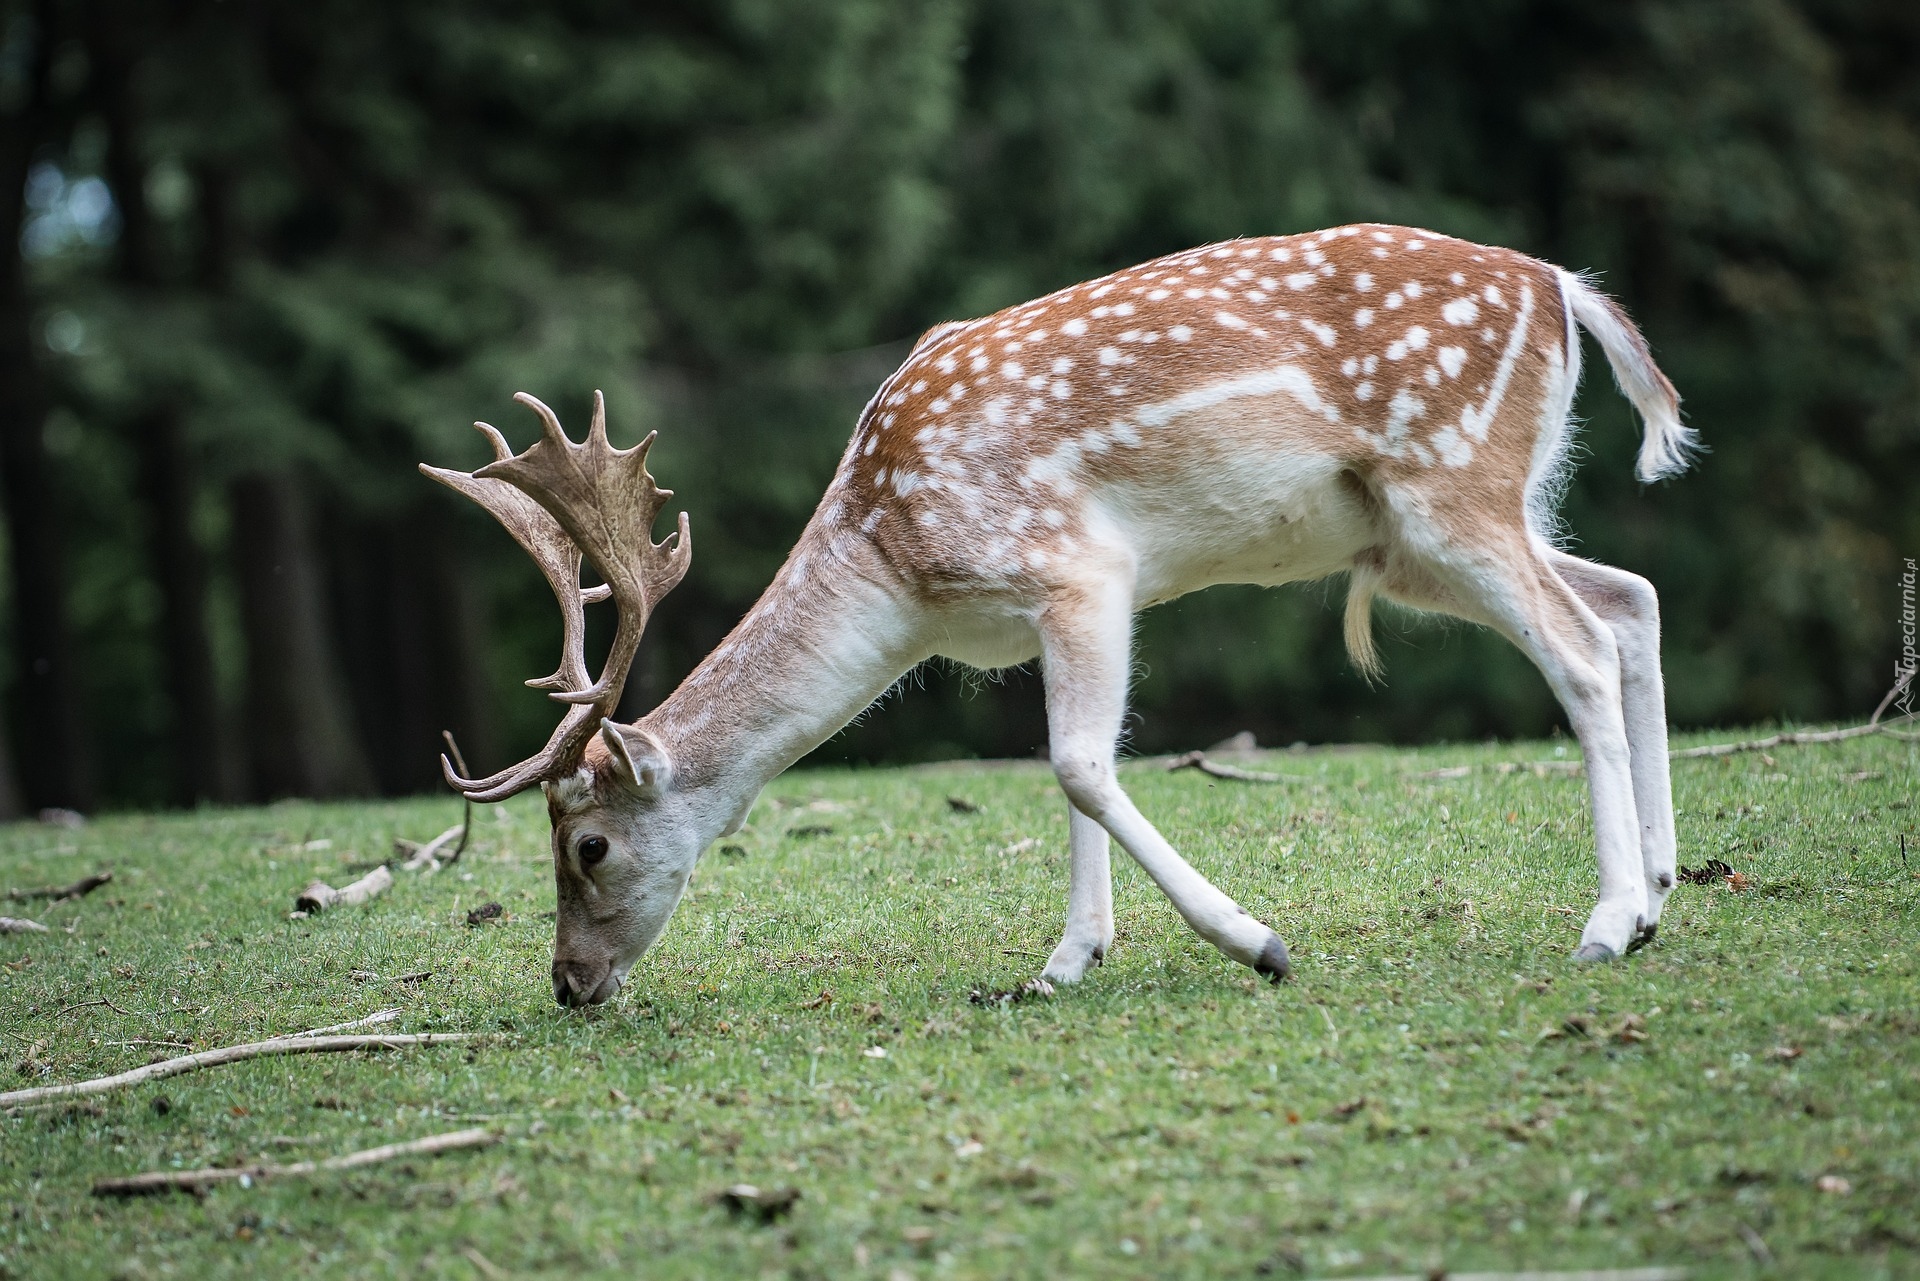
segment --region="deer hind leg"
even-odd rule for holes
[[[1628,735],[1623,709],[1621,652],[1613,630],[1554,569],[1546,546],[1518,532],[1493,555],[1476,557],[1473,563],[1434,568],[1461,601],[1460,613],[1498,628],[1536,663],[1565,710],[1583,750],[1593,815],[1600,898],[1584,929],[1576,959],[1610,960],[1643,939],[1651,909],[1643,864]]]
[[[1121,570],[1054,591],[1040,618],[1051,756],[1057,778],[1074,808],[1111,834],[1142,867],[1195,931],[1230,957],[1279,982],[1290,969],[1286,947],[1273,931],[1258,921],[1187,863],[1142,815],[1119,785],[1115,768],[1115,748],[1123,718],[1129,676],[1132,602],[1131,573]]]
[[[1114,937],[1108,831],[1069,802],[1070,877],[1067,918],[1063,936],[1048,960],[1042,976],[1053,983],[1066,984],[1079,981],[1090,966],[1102,963]]]
[[[1675,882],[1676,842],[1667,736],[1668,730],[1660,656],[1659,600],[1651,584],[1637,575],[1553,551],[1548,558],[1555,571],[1613,631],[1619,655],[1623,711],[1629,750],[1642,865],[1648,889],[1648,907],[1642,939],[1651,939]]]

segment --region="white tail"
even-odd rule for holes
[[[591,724],[616,698],[630,644],[591,687],[575,641],[584,595],[570,575],[582,548],[613,584],[625,639],[685,565],[685,531],[669,551],[646,533],[662,498],[638,461],[609,453],[598,426],[588,449],[568,446],[547,414],[548,441],[469,477],[439,475],[502,516],[554,579],[570,637],[556,695],[575,705],[547,751],[520,769],[457,785],[488,799],[544,779],[553,829],[559,916],[552,988],[565,1005],[606,1000],[662,930],[705,846],[742,823],[763,784],[852,719],[917,663],[941,655],[987,669],[1044,657],[1051,763],[1070,804],[1068,923],[1044,975],[1069,983],[1102,959],[1114,936],[1107,855],[1109,835],[1141,864],[1194,929],[1231,957],[1277,979],[1289,969],[1285,944],[1178,854],[1120,788],[1114,762],[1131,672],[1131,621],[1137,610],[1219,582],[1277,584],[1350,574],[1349,640],[1360,666],[1374,667],[1366,604],[1376,595],[1496,628],[1545,673],[1582,743],[1593,808],[1601,891],[1577,955],[1607,958],[1651,937],[1675,869],[1656,597],[1643,578],[1562,554],[1544,531],[1579,369],[1573,322],[1593,332],[1646,425],[1642,478],[1675,472],[1693,445],[1674,392],[1624,313],[1574,276],[1523,255],[1407,228],[1368,225],[1204,247],[1151,262],[982,318],[933,328],[868,404],[820,506],[775,581],[725,641],[655,710],[634,725]]]
[[[1569,310],[1574,320],[1597,340],[1608,360],[1618,387],[1640,413],[1644,424],[1644,436],[1636,467],[1637,478],[1647,483],[1684,472],[1699,447],[1696,432],[1680,423],[1678,392],[1653,360],[1647,341],[1617,303],[1572,272],[1561,270],[1559,274]]]

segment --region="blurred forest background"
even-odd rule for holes
[[[616,441],[661,429],[652,468],[694,518],[694,569],[654,618],[625,709],[636,715],[664,695],[767,583],[829,477],[860,406],[920,331],[1198,242],[1373,219],[1421,225],[1597,270],[1643,325],[1712,451],[1688,477],[1647,491],[1631,479],[1637,429],[1603,373],[1588,377],[1584,462],[1564,508],[1581,552],[1646,573],[1663,592],[1672,719],[1682,725],[1857,716],[1892,680],[1900,560],[1920,547],[1920,4],[1898,0],[556,0],[0,0],[0,207],[0,452],[6,555],[0,809],[152,805],[433,789],[441,727],[486,771],[542,742],[559,709],[518,682],[551,669],[558,617],[537,573],[484,514],[416,474],[417,460],[472,467],[486,458],[475,417],[530,442],[534,423],[509,395],[532,390],[583,430],[591,388],[606,388]],[[1135,746],[1195,746],[1244,728],[1268,742],[1541,734],[1559,719],[1542,682],[1509,646],[1476,630],[1387,618],[1384,690],[1351,674],[1338,641],[1339,584],[1267,592],[1216,588],[1143,620]],[[1038,678],[929,671],[820,758],[882,761],[1032,752],[1044,740]]]

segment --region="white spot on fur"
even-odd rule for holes
[[[1316,277],[1310,273],[1301,272],[1288,275],[1284,280],[1288,288],[1296,291],[1304,289],[1315,283]]]
[[[1317,338],[1323,346],[1330,348],[1335,345],[1337,338],[1337,333],[1332,327],[1311,319],[1304,319],[1299,323]]]
[[[1462,326],[1471,324],[1478,318],[1479,310],[1475,301],[1469,297],[1462,297],[1450,301],[1443,306],[1441,314],[1443,320],[1451,326]]]
[[[1167,331],[1168,337],[1177,342],[1187,342],[1193,337],[1193,330],[1188,326],[1183,324],[1173,326]]]
[[[1388,309],[1398,309],[1403,306],[1404,300],[1402,293],[1396,290],[1388,294],[1384,301],[1384,306]]]
[[[1358,400],[1367,401],[1371,399],[1375,390],[1374,385],[1369,381],[1362,381],[1354,389],[1355,396]]]
[[[1409,350],[1414,351],[1422,350],[1427,347],[1430,335],[1428,330],[1422,326],[1414,325],[1407,330],[1404,339]]]
[[[1431,437],[1433,447],[1438,453],[1441,461],[1450,467],[1458,468],[1468,465],[1472,460],[1474,452],[1472,444],[1461,436],[1454,426],[1448,424]]]
[[[1234,314],[1224,311],[1220,311],[1215,314],[1214,319],[1218,324],[1231,329],[1244,329],[1248,327],[1248,322]]]
[[[1354,322],[1357,328],[1366,328],[1372,324],[1375,314],[1374,310],[1370,308],[1361,308],[1354,314]]]
[[[1443,346],[1437,351],[1436,359],[1448,378],[1457,378],[1464,365],[1467,355],[1466,349],[1455,346]]]
[[[1075,337],[1084,335],[1088,329],[1087,321],[1083,318],[1076,317],[1065,322],[1060,329],[1064,335]]]
[[[1368,292],[1372,290],[1374,283],[1373,275],[1367,272],[1359,272],[1354,279],[1354,286],[1357,292]]]
[[[1018,380],[1024,377],[1024,368],[1020,363],[1012,361],[1003,362],[1000,370],[1002,377],[1008,380]]]

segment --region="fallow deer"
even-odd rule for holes
[[[1596,339],[1645,426],[1637,473],[1646,482],[1683,470],[1693,443],[1673,389],[1625,313],[1576,275],[1529,257],[1416,229],[1362,224],[1298,236],[1238,240],[1164,257],[991,315],[932,328],[868,404],[822,501],[772,584],[725,640],[654,710],[630,725],[610,719],[650,609],[684,574],[690,553],[687,519],[660,545],[649,531],[666,497],[645,469],[648,446],[611,448],[599,394],[586,444],[573,444],[546,405],[520,394],[544,424],[543,439],[518,456],[484,423],[498,459],[470,474],[423,468],[495,514],[542,567],[560,603],[566,634],[560,670],[535,683],[570,708],[542,753],[490,778],[447,777],[473,801],[495,801],[542,783],[551,820],[558,907],[552,991],[563,1006],[605,1001],[662,932],[704,848],[741,825],[765,784],[868,707],[913,666],[938,655],[990,670],[1042,657],[1052,766],[1069,802],[1070,875],[1064,933],[1042,976],[1066,984],[1103,959],[1113,939],[1108,836],[1135,858],[1197,932],[1229,956],[1278,981],[1290,968],[1284,942],[1182,858],[1121,790],[1114,761],[1128,689],[1132,616],[1141,609],[1216,583],[1278,584],[1347,573],[1346,640],[1358,668],[1377,670],[1368,614],[1374,596],[1494,627],[1539,665],[1585,752],[1600,888],[1575,957],[1607,960],[1652,937],[1674,877],[1675,848],[1655,591],[1643,577],[1569,556],[1556,546],[1555,506],[1567,472],[1582,327]],[[583,604],[610,596],[619,611],[617,636],[598,680],[588,680]],[[605,586],[580,587],[582,552]]]

